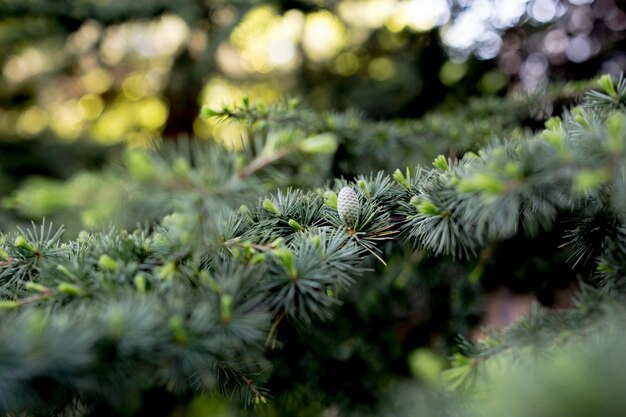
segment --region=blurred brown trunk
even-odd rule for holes
[[[192,54],[187,47],[176,59],[170,73],[170,78],[164,93],[169,106],[169,116],[163,132],[164,139],[175,139],[180,136],[192,137],[194,122],[199,113],[201,103],[198,102],[198,97],[206,81],[218,71],[215,58],[218,49],[221,44],[229,39],[231,33],[246,13],[254,6],[254,2],[239,4],[235,11],[235,16],[227,23],[221,25],[211,19],[221,6],[211,7],[203,3],[203,14],[205,18],[194,25],[191,29],[204,31],[207,35],[208,42],[203,52]]]
[[[197,63],[192,57],[186,48],[176,59],[170,74],[170,78],[164,93],[169,105],[169,116],[164,129],[163,134],[164,139],[175,139],[180,136],[186,136],[191,137],[193,134],[193,127],[194,121],[199,112],[198,95],[202,87],[202,78],[197,79],[197,71],[195,70]]]

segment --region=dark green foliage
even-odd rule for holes
[[[130,231],[113,227],[101,232],[84,232],[67,241],[50,225],[2,235],[0,246],[1,319],[0,324],[0,410],[49,415],[80,407],[82,415],[107,410],[130,415],[141,412],[141,397],[158,388],[181,398],[196,390],[239,392],[245,401],[260,404],[268,400],[261,384],[285,389],[291,369],[305,372],[285,401],[278,399],[275,406],[288,411],[290,401],[301,397],[300,406],[314,395],[306,386],[306,379],[325,394],[318,399],[321,410],[330,404],[376,403],[390,371],[408,373],[402,361],[408,349],[433,342],[429,335],[418,337],[410,330],[431,324],[433,330],[454,322],[457,331],[471,326],[477,289],[473,286],[498,256],[498,247],[519,240],[520,246],[549,234],[558,235],[572,247],[572,264],[587,282],[574,308],[555,315],[538,310],[509,331],[462,345],[442,378],[448,388],[471,392],[475,385],[483,388],[497,365],[529,350],[555,350],[562,341],[572,345],[601,318],[608,302],[620,298],[624,253],[624,197],[613,192],[624,188],[626,116],[609,97],[569,111],[560,119],[550,119],[541,135],[497,142],[461,156],[437,157],[431,167],[336,180],[332,185],[314,190],[289,189],[264,196],[262,185],[280,166],[305,171],[296,162],[306,154],[324,163],[336,149],[338,132],[291,130],[290,108],[268,112],[245,104],[242,118],[252,124],[252,144],[237,152],[183,142],[175,154],[131,152],[118,177],[131,176],[128,189],[138,205],[163,204],[154,211],[169,215]],[[348,222],[337,213],[337,192],[347,186],[355,192],[358,217]],[[335,367],[367,380],[352,389],[336,378]],[[396,318],[404,318],[382,346],[369,342]],[[206,112],[208,116],[239,117],[236,111]],[[353,338],[346,339],[344,329],[360,322]],[[313,354],[303,352],[315,340],[324,341]],[[269,361],[287,368],[264,373]],[[270,133],[282,125],[290,135]],[[415,315],[429,309],[432,318]],[[465,259],[452,265],[448,257]],[[383,365],[371,367],[381,355]],[[337,342],[335,350],[320,349]],[[588,273],[598,264],[598,276]]]

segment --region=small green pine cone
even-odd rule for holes
[[[357,195],[351,187],[346,186],[341,189],[337,198],[337,210],[340,218],[347,226],[354,226],[358,220],[360,209],[359,201]]]

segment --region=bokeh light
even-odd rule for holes
[[[328,11],[318,11],[306,16],[302,42],[303,48],[308,57],[314,61],[325,61],[330,59],[337,55],[340,50],[345,46],[346,38],[346,29],[338,17]]]
[[[568,66],[594,64],[588,75],[602,71],[617,74],[626,69],[626,54],[618,48],[610,52],[605,45],[617,43],[626,36],[626,12],[613,0],[342,0],[301,7],[298,3],[279,5],[262,2],[244,5],[224,3],[207,6],[208,14],[190,14],[182,4],[142,18],[118,19],[87,17],[65,32],[49,27],[45,19],[32,18],[26,26],[8,18],[0,28],[0,41],[6,40],[0,63],[5,100],[16,96],[16,106],[0,110],[0,127],[5,135],[26,139],[48,134],[66,141],[88,138],[105,143],[128,142],[148,146],[165,135],[194,135],[227,143],[226,137],[232,135],[236,143],[243,134],[195,118],[201,105],[233,104],[244,94],[270,103],[287,95],[302,95],[315,108],[354,106],[384,117],[425,102],[423,96],[433,84],[424,75],[433,76],[442,89],[438,94],[472,80],[474,93],[495,94],[502,92],[502,79],[509,81],[509,88],[537,89],[561,75]],[[380,101],[379,106],[362,107],[367,98],[399,93],[394,99]],[[491,75],[474,75],[472,69],[480,66]],[[429,62],[434,53],[441,56],[436,63]],[[15,42],[30,35],[33,41]]]

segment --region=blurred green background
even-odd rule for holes
[[[554,80],[586,79],[600,72],[617,74],[626,67],[625,40],[626,17],[622,6],[611,0],[390,0],[244,1],[84,0],[80,1],[4,0],[0,5],[0,61],[3,75],[0,81],[0,131],[2,142],[44,139],[68,142],[88,139],[104,145],[126,143],[132,146],[150,146],[164,137],[183,135],[223,140],[237,134],[234,126],[216,126],[197,117],[200,104],[231,104],[245,94],[268,103],[292,94],[303,98],[308,105],[318,110],[356,108],[375,118],[416,117],[446,101],[453,105],[471,95],[502,94],[511,90],[539,88]]]
[[[33,0],[3,0],[0,5],[0,200],[25,182],[38,184],[41,177],[64,179],[83,169],[100,167],[124,146],[151,148],[168,139],[192,137],[236,146],[247,132],[241,125],[198,118],[200,106],[231,105],[245,95],[268,104],[290,97],[298,97],[311,109],[321,111],[356,109],[372,119],[416,118],[434,109],[448,111],[463,109],[469,97],[499,95],[540,90],[551,82],[587,79],[599,73],[617,74],[626,68],[624,5],[613,0],[314,0],[293,1],[103,0],[59,1]],[[40,216],[59,206],[81,204],[55,192],[30,197],[30,210],[15,210],[19,202],[3,199],[0,223]],[[536,117],[541,120],[560,109],[548,101]],[[93,182],[83,179],[82,188],[94,187]]]

